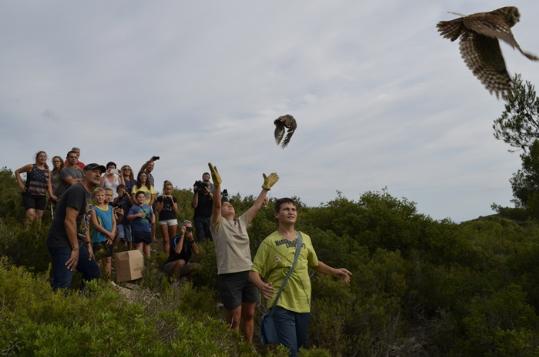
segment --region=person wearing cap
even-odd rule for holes
[[[53,221],[50,227],[47,240],[47,245],[52,262],[52,279],[51,284],[54,290],[67,288],[71,286],[73,271],[77,270],[82,274],[83,280],[89,281],[100,277],[100,270],[94,259],[89,232],[89,205],[92,191],[100,185],[100,176],[105,171],[105,167],[94,162],[85,166],[81,182],[73,184],[64,192],[57,205]]]
[[[165,263],[163,269],[169,276],[178,278],[189,276],[194,271],[200,268],[200,264],[190,262],[193,252],[196,256],[200,256],[200,249],[194,239],[192,223],[186,219],[181,226],[179,234],[175,235],[170,241],[169,257]]]
[[[213,182],[215,186],[211,220],[211,232],[214,240],[218,272],[217,285],[219,295],[227,312],[227,322],[233,330],[241,330],[247,342],[252,343],[254,328],[254,317],[256,305],[259,299],[258,291],[255,285],[249,281],[249,274],[252,268],[250,245],[247,229],[258,212],[265,204],[268,192],[279,178],[275,172],[267,176],[263,174],[263,183],[261,192],[251,207],[237,218],[233,204],[227,200],[221,201],[221,178],[216,168],[210,162],[209,166]]]

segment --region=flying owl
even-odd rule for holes
[[[275,130],[274,134],[277,145],[281,145],[283,149],[287,146],[290,141],[292,136],[297,128],[297,124],[295,118],[291,115],[287,114],[279,117],[274,122],[275,126]],[[285,132],[286,130],[286,138],[285,136]]]
[[[506,68],[505,62],[499,44],[499,39],[517,49],[530,60],[537,61],[538,57],[522,50],[512,34],[511,29],[521,18],[517,7],[503,7],[490,12],[477,13],[460,17],[450,21],[442,21],[437,24],[438,31],[444,37],[454,41],[460,37],[460,53],[466,64],[477,78],[481,81],[488,91],[499,97],[506,98],[511,90],[511,78]]]

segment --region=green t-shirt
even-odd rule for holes
[[[274,289],[275,293],[273,298],[267,302],[267,308],[271,307],[283,280],[288,272],[294,260],[296,240],[290,241],[283,237],[280,233],[276,231],[266,237],[259,247],[253,262],[252,270],[258,272],[265,281],[271,283]],[[309,236],[303,233],[301,233],[303,243],[301,252],[293,272],[277,303],[277,305],[291,311],[302,313],[310,312],[311,300],[311,284],[308,269],[310,267],[314,267],[318,265],[318,259]]]

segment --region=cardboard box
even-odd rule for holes
[[[132,250],[128,251],[120,252],[114,254],[114,264],[116,275],[116,282],[120,282],[129,281],[137,279],[142,278],[143,274],[144,264],[144,260],[143,256],[141,252],[137,250]]]

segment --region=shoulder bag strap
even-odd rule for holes
[[[301,234],[298,230],[296,237],[296,246],[294,258],[292,265],[289,270],[283,281],[272,306],[271,305],[271,309],[276,306],[277,302],[281,295],[288,282],[288,281],[294,270],[299,257],[302,246],[302,239]]]

